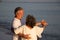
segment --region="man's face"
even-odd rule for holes
[[[24,10],[18,10],[16,15],[18,15],[16,16],[20,19],[22,19],[24,12]]]

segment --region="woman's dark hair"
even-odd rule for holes
[[[33,16],[29,15],[26,17],[26,25],[32,27],[33,28],[35,26],[36,22],[35,18]]]
[[[15,16],[16,18],[16,12],[20,10],[24,10],[23,9],[22,7],[16,7],[14,11]]]

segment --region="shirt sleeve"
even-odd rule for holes
[[[15,34],[18,34],[23,32],[23,28],[21,27],[17,28],[15,31],[14,29]]]
[[[19,20],[15,20],[15,18],[13,22],[13,27],[14,29],[19,27],[20,25],[21,27],[21,24]]]
[[[43,37],[41,35],[44,29],[45,28],[41,28],[37,26],[36,29],[36,34],[39,38]]]

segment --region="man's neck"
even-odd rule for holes
[[[21,19],[17,17],[14,18],[17,18],[19,20]]]

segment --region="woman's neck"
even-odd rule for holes
[[[30,29],[32,29],[32,27],[27,25],[26,26]]]

